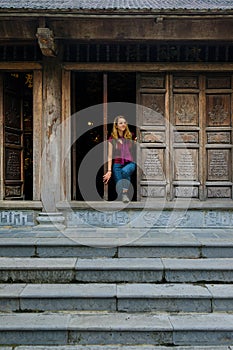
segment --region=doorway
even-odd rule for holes
[[[115,185],[112,179],[106,188],[103,184],[104,164],[106,164],[106,156],[105,143],[103,141],[107,140],[111,133],[113,120],[118,114],[123,114],[128,121],[131,131],[136,132],[136,73],[113,72],[109,73],[97,72],[74,72],[72,78],[72,113],[74,116],[72,124],[73,140],[76,140],[72,147],[72,199],[81,201],[85,200],[94,201],[103,199],[112,200],[116,199]],[[86,184],[85,186],[80,185],[80,174],[83,164],[92,152],[96,163],[100,165],[98,169],[94,169],[91,161],[86,161],[86,173],[84,173]],[[93,176],[93,172],[95,173],[94,184],[96,191],[90,191],[89,174]],[[134,195],[132,200],[136,200],[136,174],[133,179]],[[125,115],[125,104],[129,106],[127,115]],[[84,194],[81,187],[85,187],[85,192]]]

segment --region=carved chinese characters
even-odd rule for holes
[[[162,180],[164,179],[163,160],[163,150],[161,149],[142,149],[142,161],[143,179],[152,180]]]
[[[21,151],[19,150],[6,149],[5,153],[6,159],[6,165],[5,174],[6,180],[21,180]]]
[[[176,149],[175,152],[174,164],[175,166],[175,179],[178,180],[197,180],[198,178],[198,173],[197,150],[192,149],[186,150],[188,149]]]
[[[216,181],[223,180],[229,180],[229,150],[223,149],[221,150],[209,150],[208,153],[208,180],[212,180]]]

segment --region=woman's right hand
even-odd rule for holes
[[[112,173],[111,171],[107,171],[107,173],[103,176],[103,180],[104,184],[107,184],[109,181],[111,177]]]

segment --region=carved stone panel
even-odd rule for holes
[[[173,80],[173,87],[176,88],[198,88],[199,85],[198,78],[197,76],[175,76]]]
[[[142,165],[141,163],[143,173],[142,178],[144,180],[164,180],[165,176],[164,175],[164,150],[162,149],[144,149],[143,147],[142,152]]]
[[[216,89],[231,88],[231,77],[229,76],[216,76],[212,77],[207,77],[207,88],[210,89]]]
[[[231,114],[231,96],[230,94],[227,94],[223,95],[207,95],[207,105],[206,103],[207,109],[206,114],[207,122],[207,126],[230,126],[231,124],[230,118]]]
[[[164,120],[165,112],[165,98],[164,94],[142,94],[141,97],[141,104],[147,108],[143,108],[142,113],[142,125],[164,125],[165,123],[165,118]]]
[[[223,132],[207,132],[207,141],[208,143],[219,144],[221,143],[226,144],[230,144],[231,142],[231,134],[230,132],[226,132],[222,131]]]
[[[188,125],[197,126],[199,122],[198,123],[199,110],[198,95],[196,94],[174,94],[174,109],[175,123],[177,126],[180,125]]]
[[[193,132],[189,131],[181,132],[182,131],[178,131],[174,132],[174,142],[177,143],[196,143],[196,145],[199,141],[199,137],[198,132],[194,131]]]
[[[6,148],[5,153],[5,160],[6,158],[5,167],[5,179],[8,180],[21,180],[21,150],[14,149],[10,149]]]
[[[198,179],[198,150],[194,149],[175,149],[174,154],[174,162],[175,176],[175,180],[184,180],[189,181],[187,180],[197,181]]]
[[[140,79],[140,87],[143,88],[165,88],[165,76],[161,74],[162,75],[155,75],[152,74],[148,75],[142,75]]]
[[[164,143],[165,141],[165,133],[163,132],[148,131],[148,132],[143,131],[141,134],[141,138],[142,142],[147,143],[149,142],[154,143]]]
[[[207,187],[207,192],[208,198],[231,198],[231,188],[229,187],[224,186],[222,187]]]
[[[222,149],[214,150],[216,149],[212,150],[208,150],[208,180],[211,181],[230,181],[230,150]]]

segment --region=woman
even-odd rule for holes
[[[136,168],[136,165],[133,159],[133,150],[134,146],[133,143],[137,140],[133,136],[129,129],[126,119],[122,116],[117,116],[114,120],[111,136],[108,141],[108,169],[107,173],[103,177],[103,181],[106,185],[108,183],[113,173],[113,175],[116,185],[117,193],[122,196],[122,201],[125,203],[129,202],[128,192],[130,183],[131,181],[131,177]]]

